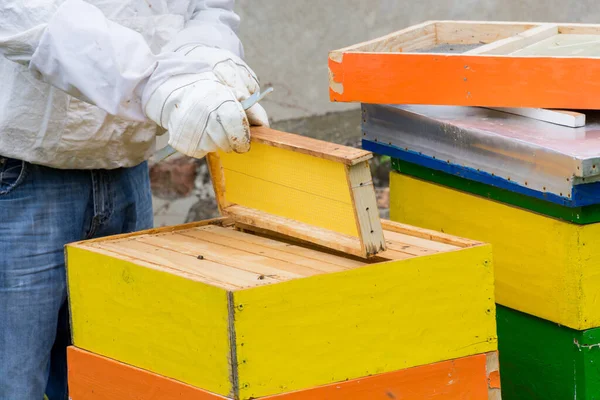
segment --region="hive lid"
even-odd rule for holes
[[[281,235],[296,240],[307,242],[338,251],[366,258],[386,249],[368,160],[373,156],[371,152],[261,127],[253,128],[251,150],[244,154],[218,152],[210,154],[207,158],[219,208],[222,214],[232,219],[238,225]]]

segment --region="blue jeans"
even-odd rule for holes
[[[143,163],[137,167],[107,171],[59,170],[0,157],[0,400],[42,400],[45,394],[52,400],[67,400],[66,346],[70,344],[64,253],[64,245],[74,241],[152,228],[153,222],[152,203],[147,164]]]

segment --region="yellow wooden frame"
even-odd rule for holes
[[[252,148],[247,154],[219,153],[208,154],[208,161],[217,200],[221,213],[239,224],[269,231],[352,255],[368,258],[386,249],[368,160],[373,157],[371,152],[261,127],[252,128]]]

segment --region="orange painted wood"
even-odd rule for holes
[[[225,398],[182,383],[162,376],[158,375],[103,357],[72,347],[68,347],[68,370],[69,396],[70,400],[206,400],[221,400]]]
[[[298,392],[268,397],[271,400],[312,400],[316,399],[339,400],[387,400],[391,399],[414,400],[434,399],[447,400],[488,400],[488,379],[486,371],[486,354],[481,354],[453,360],[397,371],[315,388]]]
[[[518,57],[451,54],[412,54],[390,53],[346,52],[337,55],[335,60],[329,58],[330,78],[330,97],[331,101],[388,104],[422,104],[501,107],[563,108],[570,109],[600,109],[600,79],[597,72],[600,68],[600,59],[565,57]]]
[[[431,399],[450,400],[468,399],[473,400],[488,400],[488,389],[499,387],[499,376],[497,370],[486,372],[486,353],[363,378],[301,391],[266,397],[270,400],[310,400],[317,399],[340,400],[387,400],[392,399],[415,400]],[[68,351],[70,399],[75,400],[182,400],[220,400],[224,398],[173,380],[78,349],[71,346]]]

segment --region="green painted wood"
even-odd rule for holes
[[[529,210],[544,215],[578,224],[588,224],[600,222],[600,204],[581,207],[572,208],[528,196],[467,179],[440,171],[435,170],[397,159],[392,159],[392,169],[401,173],[450,187],[501,202]]]
[[[497,326],[499,341],[500,371],[503,400],[546,400],[551,399],[600,400],[600,327],[584,331],[578,331],[498,305],[497,310]]]

